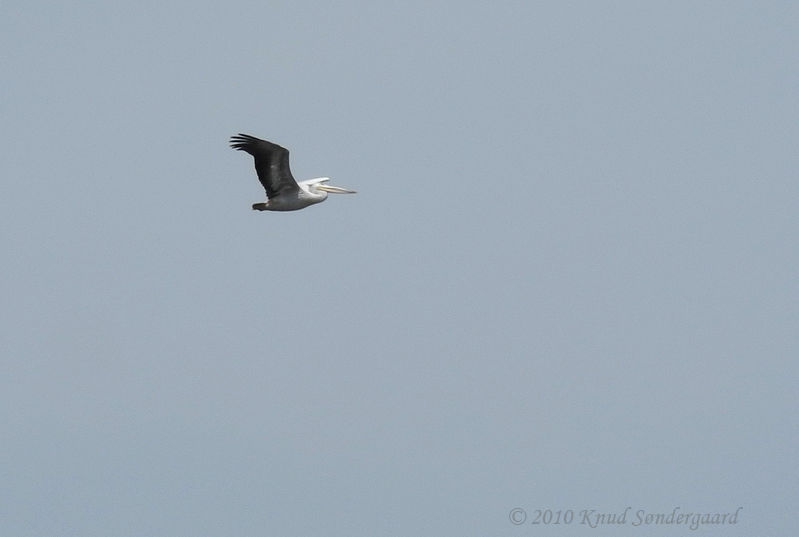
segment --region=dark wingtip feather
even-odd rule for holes
[[[239,150],[243,150],[250,144],[258,140],[250,135],[242,134],[241,133],[237,135],[231,136],[230,141],[230,146],[235,149]]]

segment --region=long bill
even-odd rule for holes
[[[344,188],[331,185],[316,185],[316,188],[330,193],[343,194],[356,193],[356,191]]]

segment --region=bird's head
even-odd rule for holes
[[[339,194],[349,194],[356,193],[356,191],[336,186],[324,184],[331,179],[325,177],[314,179],[302,182],[310,188],[325,192]]]

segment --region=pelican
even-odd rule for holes
[[[253,210],[288,211],[298,210],[325,200],[329,193],[355,193],[355,191],[326,184],[329,178],[325,177],[306,180],[298,183],[293,177],[289,165],[289,151],[279,145],[245,134],[240,134],[231,137],[230,144],[233,149],[245,151],[254,157],[257,175],[267,194],[268,201],[252,204]]]

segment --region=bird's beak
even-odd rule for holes
[[[348,193],[356,193],[356,191],[340,187],[329,185],[316,185],[317,189],[325,191],[331,193],[343,194]]]

